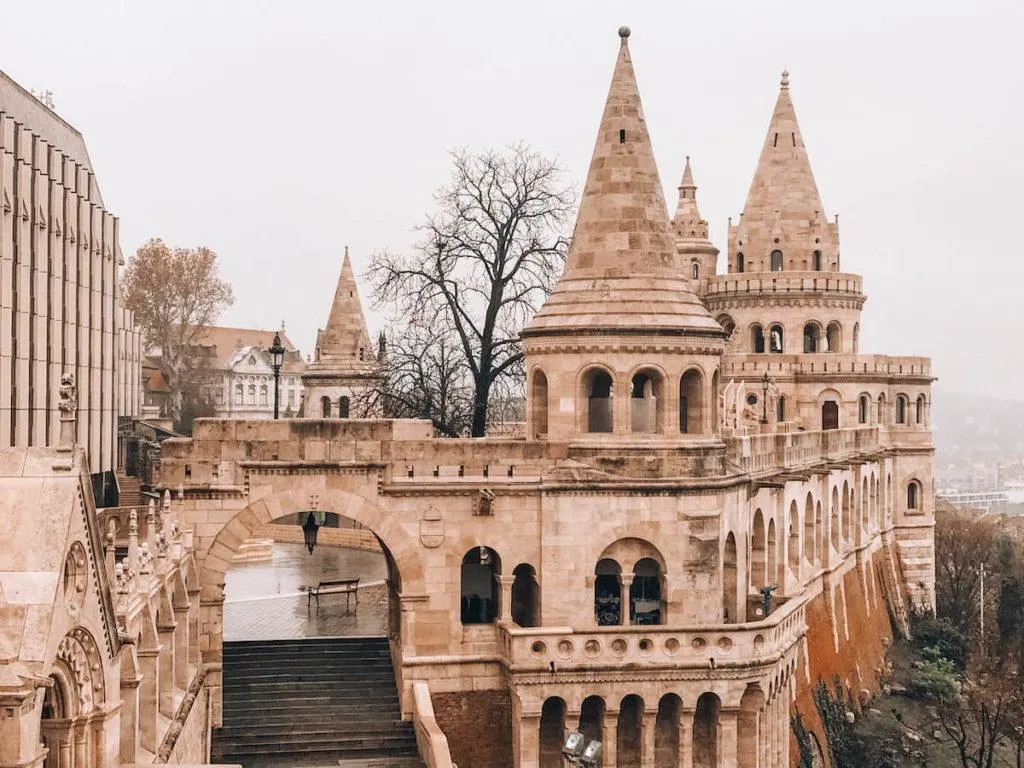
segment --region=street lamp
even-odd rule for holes
[[[587,768],[596,768],[600,763],[602,748],[601,742],[593,740],[588,743],[580,732],[570,732],[566,737],[562,750],[562,754],[571,765],[583,766]]]
[[[763,394],[762,401],[762,413],[761,424],[768,424],[767,405],[769,388],[771,381],[769,377],[767,369],[766,369],[763,375],[762,382],[762,390]]]
[[[304,542],[311,555],[317,543],[317,538],[319,526],[317,522],[315,512],[309,512],[305,522],[302,526]]]
[[[272,344],[268,350],[267,350],[271,357],[271,362],[274,374],[275,387],[274,390],[274,419],[279,419],[279,392],[280,370],[282,366],[286,349],[282,345],[279,332],[275,332]]]

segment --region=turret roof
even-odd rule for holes
[[[629,28],[621,28],[620,47],[564,271],[548,300],[523,331],[524,336],[571,333],[632,332],[644,334],[721,333],[721,329],[708,313],[684,278],[676,248],[628,47]]]
[[[357,283],[346,246],[341,271],[326,326],[318,333],[316,354],[307,371],[314,373],[348,374],[369,372],[373,368],[374,356],[360,300]]]
[[[686,161],[682,179],[678,188],[679,192],[677,207],[672,224],[678,238],[685,240],[695,240],[710,244],[708,237],[708,224],[701,217],[696,198],[697,187],[694,182],[689,155],[686,156]]]

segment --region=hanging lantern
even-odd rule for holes
[[[304,537],[304,542],[311,555],[317,543],[317,538],[319,527],[316,518],[315,513],[309,512],[305,522],[302,526]]]
[[[479,546],[479,556],[480,564],[485,566],[490,565],[490,552],[486,546]]]

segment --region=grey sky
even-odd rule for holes
[[[542,153],[559,156],[573,182],[582,186],[617,49],[619,24],[632,27],[630,45],[670,210],[686,153],[693,157],[700,207],[723,251],[727,216],[739,216],[785,65],[790,70],[793,97],[826,209],[840,214],[843,270],[862,273],[868,298],[862,325],[862,351],[931,355],[944,388],[1017,398],[1024,339],[1021,288],[1024,276],[1018,232],[1024,174],[1021,122],[1024,112],[1024,11],[1020,2],[614,2],[289,2],[254,0],[88,0],[0,0],[0,66],[27,88],[52,88],[58,112],[84,133],[108,208],[120,217],[125,255],[152,235],[176,245],[206,245],[216,250],[238,299],[222,323],[267,328],[286,320],[289,334],[305,353],[327,314],[345,243],[360,273],[376,248],[405,249],[432,202],[431,192],[448,178],[448,149],[498,147],[523,138]],[[371,333],[380,328],[381,316],[370,310]]]

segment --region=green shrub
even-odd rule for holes
[[[968,638],[945,619],[938,619],[929,611],[918,611],[913,614],[912,630],[915,644],[919,649],[935,648],[941,657],[951,662],[958,673],[962,673],[966,668],[968,660]]]
[[[922,658],[919,668],[915,670],[908,683],[908,693],[916,698],[935,701],[953,701],[960,695],[961,687],[956,666],[942,655],[941,651],[935,647],[925,647],[922,652]]]

